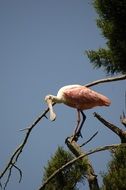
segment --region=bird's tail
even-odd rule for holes
[[[111,102],[110,99],[105,96],[104,97],[102,100],[102,104],[103,102],[104,106],[110,106]]]

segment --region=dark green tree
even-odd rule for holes
[[[126,1],[124,0],[93,0],[93,4],[98,14],[97,22],[97,26],[101,29],[103,37],[104,36],[106,40],[106,42],[105,47],[101,48],[97,50],[90,50],[86,51],[86,53],[91,62],[93,63],[94,67],[99,68],[103,67],[107,74],[122,73],[126,73],[126,24],[125,20],[126,16]]]
[[[87,166],[86,166],[87,164],[79,160],[79,161],[72,165],[73,166],[68,167],[53,178],[46,186],[46,190],[77,190],[77,183],[80,182],[84,182],[84,177]],[[61,166],[65,164],[74,158],[74,157],[70,152],[65,150],[61,147],[58,147],[57,151],[55,153],[48,162],[47,166],[44,169],[43,182],[51,176],[51,174],[61,167]]]
[[[114,154],[112,154],[112,162],[111,160],[108,166],[108,172],[103,174],[103,180],[104,184],[101,189],[102,190],[125,190],[126,188],[126,148],[119,148],[119,150],[118,148]]]

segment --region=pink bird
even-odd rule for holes
[[[109,106],[111,102],[107,97],[88,88],[84,86],[78,85],[68,85],[63,87],[58,91],[57,96],[49,95],[48,95],[44,98],[48,105],[50,113],[50,118],[52,121],[56,119],[56,114],[54,113],[52,104],[55,103],[62,103],[66,105],[74,108],[77,109],[78,115],[77,126],[74,132],[74,136],[81,136],[80,131],[84,122],[86,118],[85,113],[84,115],[83,110],[91,109],[92,108],[98,106]],[[80,113],[82,114],[83,118],[83,120],[80,126],[79,127],[80,121]]]

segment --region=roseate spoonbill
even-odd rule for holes
[[[56,115],[54,111],[53,112],[53,108],[52,104],[55,103],[63,103],[66,105],[74,108],[77,109],[78,115],[77,126],[74,132],[74,137],[77,133],[78,137],[81,134],[80,131],[84,122],[86,118],[85,113],[84,115],[83,110],[91,109],[92,108],[98,106],[109,106],[111,102],[110,101],[107,97],[88,88],[84,86],[78,85],[68,85],[63,87],[58,91],[57,95],[58,96],[48,95],[44,98],[48,105],[50,113],[50,120],[52,120],[52,121],[56,119]],[[83,118],[83,120],[79,128],[80,120],[80,113],[82,114]]]

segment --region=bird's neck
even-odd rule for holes
[[[60,98],[56,96],[52,96],[52,101],[55,103],[62,103],[61,99]]]

